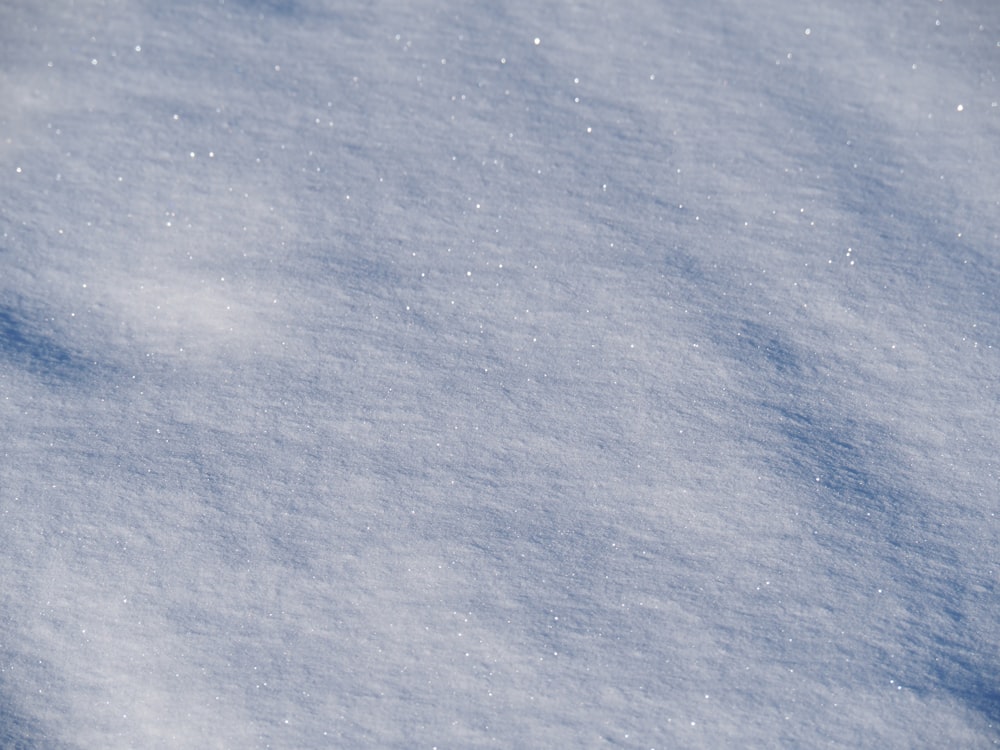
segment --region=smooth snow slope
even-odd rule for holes
[[[1000,607],[997,600],[1000,480],[1000,7],[976,1],[451,2],[6,0],[0,21],[0,746],[77,748],[986,747],[1000,743]]]

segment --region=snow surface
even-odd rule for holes
[[[274,0],[4,0],[0,20],[0,740],[2,748],[983,747],[1000,744],[1000,167],[1000,6],[990,0],[769,0],[510,2]]]

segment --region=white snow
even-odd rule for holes
[[[998,605],[1000,457],[1000,15],[989,2],[735,2],[668,3],[235,0],[162,2],[8,0],[0,11],[0,682],[0,746],[57,748],[986,747],[1000,744],[1000,609]]]

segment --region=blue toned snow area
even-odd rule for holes
[[[978,0],[537,1],[325,0],[5,0],[0,22],[0,748],[93,748],[988,748],[1000,742],[1000,5]]]

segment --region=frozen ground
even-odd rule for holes
[[[984,0],[450,2],[4,0],[0,31],[0,747],[31,748],[989,747],[1000,743],[1000,236],[1000,6]]]

